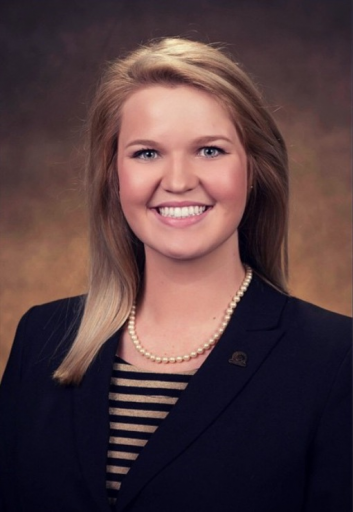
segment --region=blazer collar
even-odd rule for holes
[[[280,317],[287,299],[286,295],[281,294],[262,282],[259,278],[254,277],[250,287],[237,307],[231,320],[221,339],[193,378],[175,406],[140,454],[123,482],[116,507],[116,511],[122,512],[157,473],[165,467],[202,434],[202,433],[242,390],[254,375],[283,335],[283,331],[279,326]]]

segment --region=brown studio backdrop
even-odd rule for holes
[[[85,292],[87,268],[86,225],[82,184],[84,120],[92,93],[105,62],[153,37],[180,35],[212,42],[227,42],[230,50],[261,87],[268,104],[285,135],[289,149],[291,174],[290,287],[293,294],[335,311],[350,315],[351,307],[350,201],[349,34],[350,5],[342,0],[271,1],[237,0],[192,0],[176,2],[157,0],[46,1],[12,0],[1,3],[2,79],[1,180],[1,327],[0,374],[5,365],[19,318],[31,305]]]

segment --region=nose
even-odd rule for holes
[[[175,156],[167,159],[164,166],[162,179],[161,181],[161,185],[166,191],[176,193],[182,193],[194,189],[198,183],[198,177],[191,163],[187,159],[180,156]]]

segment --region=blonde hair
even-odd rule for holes
[[[173,85],[186,84],[214,95],[227,109],[236,127],[247,154],[251,188],[245,213],[239,228],[240,255],[243,262],[249,264],[258,275],[278,289],[286,292],[287,257],[288,181],[286,147],[277,126],[265,107],[258,91],[250,79],[240,67],[220,49],[198,42],[176,38],[166,38],[142,47],[122,59],[112,63],[107,70],[98,89],[93,103],[89,120],[89,146],[86,177],[89,211],[91,259],[89,290],[83,308],[83,314],[79,329],[69,352],[53,376],[63,384],[78,384],[103,344],[110,337],[126,322],[133,302],[138,292],[144,263],[144,253],[142,244],[132,232],[127,224],[120,205],[116,165],[117,143],[120,128],[122,108],[127,98],[138,89],[156,84]]]

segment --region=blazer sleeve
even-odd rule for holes
[[[12,503],[16,503],[16,476],[14,472],[16,453],[17,411],[21,406],[18,395],[21,379],[23,352],[26,326],[31,310],[22,317],[18,326],[8,362],[0,386],[0,510],[6,512]]]
[[[340,367],[327,400],[325,408],[321,416],[310,451],[305,505],[302,512],[352,512],[352,403],[351,388],[352,352],[350,348]]]

